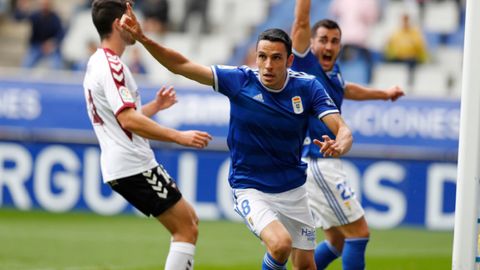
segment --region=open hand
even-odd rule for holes
[[[163,110],[168,108],[178,102],[177,98],[176,97],[176,93],[173,87],[174,86],[171,86],[167,88],[164,86],[159,90],[157,91],[154,102],[155,102],[157,110]]]

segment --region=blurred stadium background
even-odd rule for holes
[[[29,49],[30,22],[19,19],[18,13],[36,9],[40,0],[0,0],[0,269],[159,269],[167,251],[168,234],[156,224],[136,217],[137,213],[100,181],[98,146],[86,114],[82,87],[83,69],[92,47],[98,46],[98,38],[90,17],[89,0],[51,0],[51,7],[60,16],[64,31],[60,46],[62,64],[54,69],[48,59],[30,67],[22,67],[22,62]],[[362,46],[369,51],[370,59],[354,50],[344,54],[340,62],[346,80],[383,88],[399,84],[408,95],[397,102],[345,102],[343,113],[354,134],[355,144],[345,163],[352,185],[365,208],[367,219],[373,231],[367,257],[368,269],[450,269],[453,229],[460,106],[461,78],[465,7],[464,1],[444,0],[377,0],[378,13],[366,15],[375,18],[366,33],[367,41]],[[150,100],[161,85],[175,85],[180,103],[154,119],[162,124],[181,129],[203,129],[216,137],[207,150],[196,151],[153,142],[157,158],[177,180],[186,198],[193,203],[202,221],[196,269],[258,269],[264,249],[240,221],[232,209],[227,177],[229,163],[225,140],[228,123],[228,101],[207,88],[172,74],[156,63],[139,44],[125,52],[124,60],[135,72],[144,100]],[[207,1],[171,0],[165,1],[137,0],[135,8],[145,22],[145,27],[156,40],[203,64],[251,65],[251,53],[258,33],[266,28],[279,27],[288,31],[293,19],[294,0],[211,0]],[[384,51],[388,38],[399,25],[401,14],[409,14],[413,25],[419,26],[425,43],[426,57],[410,70],[408,63],[388,61]],[[312,0],[312,20],[335,17],[330,10],[334,0]],[[342,269],[338,261],[331,269]],[[192,7],[190,2],[203,3]]]

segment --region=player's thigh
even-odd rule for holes
[[[307,250],[314,250],[316,238],[315,227],[309,205],[309,202],[305,185],[299,187],[276,196],[275,205],[278,210],[278,217],[280,221],[285,227],[289,233],[292,239],[292,247]]]
[[[276,220],[269,224],[261,231],[260,236],[262,240],[265,244],[270,252],[282,252],[287,258],[290,253],[292,245],[292,240],[288,231],[283,225],[280,221]]]
[[[249,229],[258,237],[261,237],[261,233],[268,225],[274,221],[278,221],[278,217],[269,195],[254,189],[233,189],[234,199],[234,209],[244,220]]]
[[[182,197],[177,203],[160,215],[156,217],[169,231],[173,235],[178,233],[191,234],[197,235],[197,230],[198,218],[192,206]]]
[[[295,270],[315,270],[316,266],[314,260],[314,250],[305,250],[294,248],[292,251],[292,257],[291,255],[293,268]]]
[[[362,217],[355,221],[351,223],[337,227],[345,237],[346,238],[364,238],[369,237],[369,230],[368,225],[363,215]]]
[[[309,168],[307,181],[307,185],[310,205],[313,214],[316,227],[327,229],[333,226],[339,226],[351,223],[358,219],[364,215],[364,211],[361,205],[357,199],[355,193],[349,185],[344,171],[342,165],[341,160],[335,159],[311,159],[309,163]]]

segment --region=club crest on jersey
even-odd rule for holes
[[[293,109],[296,114],[300,114],[303,113],[304,110],[301,98],[300,96],[296,96],[292,98],[292,103]]]
[[[121,97],[124,102],[133,103],[134,101],[134,100],[129,90],[124,86],[120,86],[119,89],[119,93]]]

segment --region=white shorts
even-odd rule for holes
[[[249,228],[256,236],[260,238],[260,234],[267,225],[276,220],[282,223],[290,234],[292,241],[292,247],[304,250],[314,250],[316,243],[316,237],[314,224],[310,209],[308,205],[308,199],[305,185],[282,193],[266,193],[253,189],[234,189],[234,210],[244,218],[245,222]]]
[[[316,228],[328,229],[331,227],[345,225],[353,222],[359,219],[364,215],[364,211],[355,194],[346,181],[346,175],[343,169],[342,163],[340,159],[324,158],[316,159],[304,159],[308,163],[307,178],[307,189],[309,201]]]

